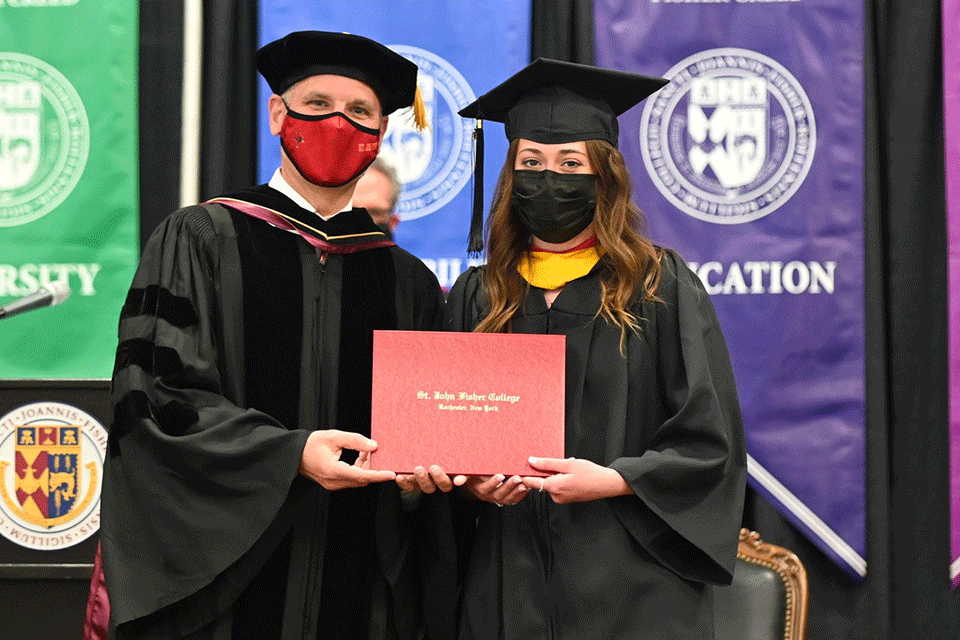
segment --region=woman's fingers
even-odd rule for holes
[[[515,504],[521,500],[527,493],[527,489],[519,476],[514,476],[504,480],[494,488],[491,494],[494,503],[502,505]]]
[[[481,500],[502,506],[515,504],[522,500],[529,492],[528,488],[524,485],[523,480],[520,476],[514,476],[507,478],[501,474],[488,477],[471,477],[466,479],[465,486],[474,496]]]
[[[420,489],[415,477],[409,474],[404,474],[396,476],[396,483],[403,492],[410,493],[419,492]]]
[[[414,469],[414,476],[421,491],[429,494],[435,492],[437,488],[436,485],[428,472],[424,467],[419,466]]]
[[[430,477],[434,484],[443,492],[450,492],[454,486],[454,482],[439,465],[432,465],[428,471]]]

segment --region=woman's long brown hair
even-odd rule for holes
[[[597,177],[597,207],[594,219],[594,229],[603,267],[600,276],[602,302],[598,314],[621,328],[621,348],[628,332],[638,328],[638,320],[628,307],[639,287],[642,300],[655,300],[660,278],[660,259],[663,251],[654,247],[641,233],[642,215],[631,199],[631,182],[622,154],[608,142],[589,139],[586,143],[587,156]],[[525,291],[517,267],[529,248],[530,238],[512,209],[513,173],[520,140],[512,140],[498,181],[487,229],[487,266],[483,285],[489,311],[476,328],[476,332],[509,332],[513,317],[520,311]]]

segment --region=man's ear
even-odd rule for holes
[[[283,121],[287,111],[286,106],[281,96],[274,94],[270,98],[268,104],[268,110],[271,136],[275,136],[279,134],[282,126]]]
[[[384,136],[387,129],[389,116],[384,116],[381,120],[380,132],[379,136],[380,138],[380,142],[382,142]]]

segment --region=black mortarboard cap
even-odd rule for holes
[[[619,131],[617,117],[668,83],[667,79],[542,58],[535,61],[458,112],[461,116],[503,122],[508,140],[522,138],[548,144],[595,139],[605,140],[617,147]]]
[[[365,37],[344,33],[313,31],[298,31],[265,45],[256,52],[256,66],[274,93],[281,94],[294,84],[312,75],[331,74],[349,77],[363,82],[372,88],[380,100],[384,115],[388,115],[397,109],[414,105],[416,91],[417,65],[383,45]]]
[[[617,117],[668,83],[668,79],[543,58],[539,58],[459,111],[460,116],[504,123],[508,140],[522,138],[545,144],[590,140],[605,140],[617,148],[619,132]],[[478,122],[477,136],[478,144],[474,182],[474,207],[468,251],[478,254],[482,248],[482,128]]]

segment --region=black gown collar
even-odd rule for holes
[[[327,220],[301,207],[287,196],[267,185],[261,185],[241,190],[207,201],[227,206],[262,220],[267,218],[253,213],[245,204],[253,205],[274,214],[282,214],[282,221],[289,225],[277,224],[283,228],[290,228],[303,236],[312,244],[320,249],[336,253],[350,253],[378,247],[391,246],[395,244],[379,229],[365,209],[359,208],[341,212]]]
[[[544,314],[550,311],[594,317],[601,308],[601,289],[599,275],[602,268],[602,262],[598,262],[586,275],[571,281],[562,289],[550,307],[548,307],[544,298],[544,289],[530,285],[524,301],[523,314],[529,316]]]

